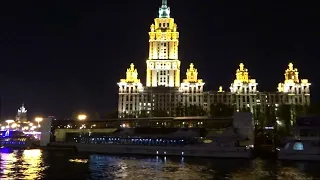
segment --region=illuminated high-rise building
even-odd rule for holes
[[[174,18],[170,18],[170,9],[167,5],[167,1],[163,0],[161,8],[159,10],[159,17],[154,19],[154,24],[151,25],[149,35],[149,57],[147,61],[146,84],[147,87],[156,87],[160,86],[169,87],[180,87],[180,62],[178,58],[179,33],[177,30],[177,25],[174,21]]]
[[[135,85],[130,81],[122,80],[119,84],[119,103],[118,105],[119,117],[130,116],[140,116],[142,111],[147,113],[159,111],[163,114],[174,115],[175,107],[181,104],[183,99],[180,95],[181,87],[180,78],[180,65],[181,63],[178,57],[179,33],[176,24],[170,14],[170,9],[167,4],[167,0],[163,0],[160,8],[159,9],[159,15],[154,19],[154,23],[150,25],[149,40],[149,56],[146,62],[146,85],[144,88],[140,82]],[[139,87],[134,90],[130,90],[131,87]]]
[[[186,77],[180,83],[180,67],[181,63],[179,59],[179,34],[177,25],[171,15],[170,9],[167,4],[167,0],[162,0],[162,4],[159,10],[159,15],[154,19],[154,23],[150,25],[149,40],[149,56],[146,62],[146,82],[144,87],[140,81],[137,70],[132,63],[126,73],[126,79],[121,79],[118,84],[119,88],[119,99],[118,106],[119,118],[130,117],[157,116],[179,116],[178,111],[185,107],[196,106],[202,109],[206,112],[210,112],[211,105],[218,104],[224,104],[234,108],[234,111],[251,111],[254,115],[257,111],[264,112],[269,105],[276,107],[281,104],[310,105],[310,84],[307,79],[299,79],[298,74],[298,70],[293,68],[293,64],[290,63],[288,68],[285,73],[285,82],[278,85],[278,92],[259,92],[257,87],[258,85],[257,81],[249,76],[249,72],[241,62],[236,72],[236,76],[228,91],[224,91],[221,85],[217,91],[204,91],[204,81],[198,77],[198,71],[192,62],[186,72]]]

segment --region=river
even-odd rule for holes
[[[284,162],[273,160],[266,160],[258,158],[253,160],[233,159],[218,159],[179,157],[158,157],[132,156],[120,156],[89,154],[81,154],[68,151],[45,151],[37,149],[29,150],[15,150],[4,148],[0,150],[0,179],[26,179],[30,180],[43,179],[51,179],[55,180],[62,179],[74,179],[79,180],[83,179],[94,180],[111,180],[115,179],[120,180],[183,180],[211,180],[215,179],[256,180],[269,180],[274,179],[285,180],[320,179],[320,162]]]

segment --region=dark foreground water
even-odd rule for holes
[[[228,159],[218,159],[169,157],[164,158],[133,156],[118,156],[87,154],[78,154],[66,151],[19,150],[5,149],[0,149],[0,179],[26,179],[30,180],[43,179],[55,179],[53,180],[63,179],[70,180],[75,179],[79,180],[83,179],[102,180],[124,179],[127,180],[150,180],[154,179],[163,180],[205,180],[220,179],[259,180],[267,179],[265,180],[281,179],[285,180],[320,179],[320,163],[310,162],[283,162],[272,160],[269,161],[260,159],[250,160]]]

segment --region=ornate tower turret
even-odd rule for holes
[[[170,9],[167,5],[167,0],[163,0],[161,8],[159,10],[159,17],[154,19],[154,24],[150,25],[149,40],[149,57],[147,61],[146,84],[147,87],[156,87],[160,86],[169,87],[180,87],[180,62],[178,59],[179,32],[177,30],[177,26],[173,18],[170,18]]]
[[[138,79],[138,74],[137,69],[134,68],[134,64],[132,63],[131,62],[130,67],[131,68],[127,69],[126,75],[126,79],[122,79],[121,81],[128,83],[140,83],[140,79]]]
[[[277,88],[279,93],[285,93],[289,95],[288,102],[286,103],[293,104],[310,104],[310,87],[311,83],[309,83],[308,79],[299,79],[299,73],[297,68],[294,68],[292,63],[289,63],[284,75],[285,76],[284,83],[279,83]]]
[[[224,91],[222,86],[219,86],[219,89],[218,91],[219,93],[226,92]]]
[[[194,64],[192,62],[188,70],[187,68],[186,77],[181,84],[180,91],[184,94],[183,98],[183,102],[184,104],[202,106],[203,104],[203,87],[205,83],[204,83],[202,79],[198,79],[198,72],[196,68],[194,68]]]
[[[236,78],[234,81],[234,83],[232,83],[230,89],[232,93],[244,94],[251,93],[256,93],[257,91],[257,84],[255,79],[250,79],[248,69],[244,68],[244,64],[242,63],[240,63],[239,68],[236,72]]]
[[[258,94],[257,88],[258,82],[257,84],[255,79],[250,79],[248,69],[244,68],[244,64],[240,62],[239,68],[236,72],[236,78],[230,87],[231,92],[235,94],[236,102],[236,107],[237,111],[240,111],[250,109],[251,112],[254,113],[254,106],[257,105],[257,92]]]
[[[121,79],[119,83],[118,82],[119,90],[119,95],[118,108],[119,118],[125,117],[127,115],[133,115],[133,116],[139,113],[139,105],[140,101],[139,96],[139,92],[143,92],[143,87],[138,78],[138,74],[137,69],[134,68],[134,64],[132,63],[131,62],[130,68],[127,69],[126,75],[126,79]]]

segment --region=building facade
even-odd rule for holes
[[[299,79],[299,74],[297,69],[290,63],[288,68],[285,72],[284,82],[278,84],[278,92],[258,92],[258,84],[256,80],[249,77],[249,71],[245,67],[243,63],[240,63],[239,67],[236,71],[236,76],[228,91],[224,91],[221,85],[218,91],[204,91],[205,82],[198,78],[198,71],[191,62],[189,69],[187,69],[185,78],[181,83],[180,70],[181,62],[178,55],[179,49],[179,34],[177,25],[174,20],[170,15],[170,9],[167,5],[167,0],[162,0],[162,5],[159,9],[159,16],[154,19],[154,23],[150,26],[149,39],[149,57],[146,62],[146,83],[144,87],[138,76],[138,72],[132,63],[127,71],[125,79],[121,79],[118,84],[119,88],[118,115],[119,118],[129,117],[154,116],[178,116],[177,110],[181,107],[197,106],[208,113],[212,104],[225,104],[235,109],[235,111],[250,111],[253,113],[258,110],[263,112],[266,106],[274,105],[277,106],[281,104],[310,105],[310,84],[307,79]]]

